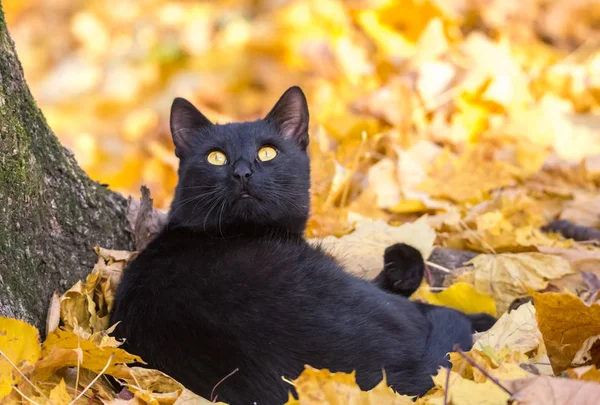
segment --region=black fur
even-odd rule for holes
[[[374,284],[347,274],[333,258],[320,249],[308,245],[303,236],[309,208],[309,160],[306,153],[308,116],[304,95],[298,87],[287,91],[266,119],[248,123],[213,125],[188,103],[180,99],[175,101],[172,112],[172,130],[180,163],[179,180],[168,226],[139,255],[126,270],[116,296],[112,322],[120,321],[115,334],[126,339],[126,349],[140,356],[152,366],[164,371],[200,395],[208,398],[216,384],[235,369],[239,370],[219,384],[215,391],[220,400],[233,404],[282,404],[292,387],[281,378],[295,379],[307,364],[336,371],[356,372],[358,384],[364,389],[370,389],[381,381],[384,369],[389,384],[399,392],[411,395],[423,394],[433,385],[431,377],[440,365],[447,365],[446,355],[457,342],[465,351],[471,348],[471,323],[464,314],[450,309],[414,303],[399,294],[408,295],[418,287],[423,269],[423,260],[416,250],[406,245],[395,245],[386,251],[386,266]],[[216,149],[226,152],[228,164],[213,167],[207,161],[207,154]],[[255,156],[262,145],[274,146],[279,154],[271,161],[261,162]],[[401,268],[420,273],[401,283]]]

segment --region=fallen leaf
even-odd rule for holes
[[[464,203],[468,202],[475,203],[485,200],[491,191],[498,188],[514,184],[518,171],[515,167],[500,161],[489,161],[481,151],[475,150],[470,153],[466,153],[458,157],[447,154],[441,154],[431,168],[429,175],[418,188],[433,197],[447,198],[457,203]]]
[[[122,380],[129,389],[138,398],[150,405],[172,405],[180,396],[185,389],[183,385],[178,382],[167,375],[157,370],[138,367],[131,367],[126,369],[127,375],[121,377]]]
[[[596,364],[600,365],[600,356],[596,353],[600,347],[600,334],[595,336],[591,336],[584,341],[581,347],[577,352],[573,358],[572,362],[573,366],[586,365],[589,363]]]
[[[483,383],[491,377],[500,380],[521,378],[525,378],[534,375],[520,366],[523,364],[529,364],[529,360],[527,356],[517,352],[512,352],[507,349],[496,351],[486,346],[485,351],[474,349],[464,354],[477,364],[476,368],[460,354],[454,352],[450,353],[450,360],[452,364],[452,371],[458,373],[463,377],[474,381],[478,383]]]
[[[39,333],[36,328],[22,321],[10,318],[0,317],[0,393],[0,400],[9,395],[12,389],[12,385],[17,384],[21,379],[21,375],[14,369],[14,365],[22,371],[29,370],[41,356],[41,349],[39,341]]]
[[[442,392],[447,391],[448,403],[455,405],[506,405],[509,395],[489,379],[483,383],[479,383],[464,378],[457,373],[451,371],[449,378],[447,377],[449,370],[441,368],[438,373],[433,379],[436,387],[440,388]],[[441,405],[445,404],[445,398],[442,396],[437,398],[426,399],[423,403],[427,405]]]
[[[179,396],[173,405],[228,405],[223,402],[218,402],[210,401],[204,398],[200,397],[188,389],[184,389],[184,390]]]
[[[410,245],[419,250],[424,258],[428,258],[432,251],[436,236],[435,232],[428,224],[426,215],[413,223],[407,223],[397,227],[389,225],[383,221],[364,220],[356,223],[355,231],[340,238],[331,237],[310,240],[311,243],[320,245],[342,262],[346,271],[367,278],[373,278],[380,272],[383,266],[383,255],[386,248],[391,245],[402,242]]]
[[[422,285],[415,293],[412,298],[420,298],[431,304],[449,307],[459,310],[466,313],[473,313],[484,312],[496,317],[496,305],[493,299],[486,295],[477,292],[472,285],[465,283],[455,283],[443,291],[436,293],[430,291],[428,285]]]
[[[382,382],[370,391],[361,391],[360,387],[356,384],[354,372],[350,374],[339,372],[333,373],[328,370],[318,370],[306,365],[304,372],[294,381],[294,386],[298,395],[298,400],[291,398],[285,405],[343,405],[350,404],[373,405],[409,405],[413,404],[412,398],[408,396],[395,393],[391,388],[387,386],[383,372],[382,373]]]
[[[588,338],[592,336],[600,335],[600,302],[588,306],[578,297],[570,293],[542,293],[532,292],[536,310],[536,317],[553,368],[556,373],[560,373],[571,366],[576,355]]]
[[[513,393],[510,399],[514,401],[518,401],[518,405],[545,405],[549,404],[560,405],[568,405],[572,404],[583,405],[593,405],[597,404],[600,397],[600,384],[591,382],[544,376],[539,376],[506,382],[507,386]]]
[[[73,332],[70,332],[59,328],[54,332],[50,333],[42,346],[42,354],[41,358],[35,365],[35,377],[38,379],[44,379],[56,369],[69,366],[79,366],[93,371],[98,373],[106,367],[105,373],[109,375],[122,376],[117,372],[122,370],[119,365],[136,362],[142,362],[142,359],[121,349],[112,347],[100,347],[90,340],[85,339]]]
[[[525,354],[537,349],[542,342],[542,335],[538,328],[535,316],[536,310],[534,306],[529,302],[508,313],[504,313],[492,327],[487,331],[476,335],[476,340],[473,346],[482,351],[489,347],[497,351],[507,348],[511,350]]]
[[[46,323],[46,334],[54,331],[59,326],[60,320],[60,315],[61,309],[59,297],[57,292],[55,291],[52,296],[50,304],[48,309]]]
[[[480,255],[467,262],[474,266],[458,278],[459,281],[471,283],[479,293],[486,294],[494,298],[499,313],[505,312],[510,304],[515,298],[527,295],[528,289],[541,290],[547,287],[549,281],[574,272],[569,263],[561,257],[533,252],[527,253],[488,255]]]
[[[68,405],[72,403],[72,399],[66,388],[66,385],[64,379],[61,379],[59,384],[50,391],[49,398],[52,405]]]
[[[592,365],[588,366],[579,367],[567,370],[567,372],[570,378],[573,378],[586,381],[592,381],[600,383],[600,370],[596,366]]]
[[[560,215],[560,219],[569,221],[578,225],[593,227],[600,227],[600,196],[593,194],[588,195],[579,196],[573,200],[566,203],[563,211]]]

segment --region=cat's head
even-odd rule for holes
[[[169,226],[190,228],[218,236],[230,236],[248,230],[277,228],[294,233],[302,233],[305,227],[309,211],[310,166],[307,153],[309,113],[305,97],[300,87],[291,87],[282,96],[265,118],[258,121],[218,125],[212,123],[188,101],[181,98],[175,99],[172,106],[170,123],[176,154],[180,158],[179,180],[169,216]]]

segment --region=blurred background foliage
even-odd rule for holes
[[[167,208],[176,182],[177,163],[168,129],[169,106],[175,96],[187,97],[214,122],[261,118],[289,85],[300,85],[308,96],[311,114],[311,152],[313,164],[313,214],[308,233],[314,236],[347,232],[352,215],[398,221],[426,213],[447,215],[456,211],[463,219],[468,208],[491,198],[492,190],[514,187],[533,199],[525,209],[531,214],[545,206],[542,216],[551,217],[561,212],[556,204],[596,190],[599,170],[600,138],[600,0],[263,0],[193,1],[141,0],[3,0],[4,12],[30,87],[53,130],[91,177],[126,195],[138,196],[140,184],[148,184],[158,207]],[[522,217],[504,212],[512,227],[521,226]],[[439,222],[438,231],[451,222]]]

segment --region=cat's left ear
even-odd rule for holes
[[[181,159],[190,152],[193,138],[205,129],[213,125],[195,106],[185,99],[177,97],[173,102],[170,115],[170,127],[175,147],[175,154]]]
[[[309,116],[307,102],[303,92],[297,85],[288,89],[281,97],[270,112],[266,115],[265,120],[272,122],[280,133],[284,138],[293,140],[305,151],[309,142],[308,128]]]

